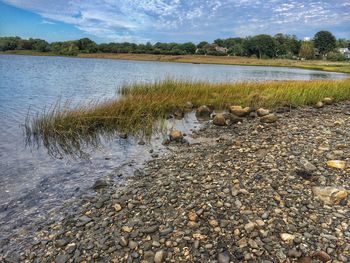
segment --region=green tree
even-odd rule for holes
[[[262,58],[267,57],[271,58],[275,56],[275,51],[276,45],[274,40],[270,35],[262,34],[249,38],[248,37],[245,43],[245,47],[248,51],[248,55],[255,55],[259,58]]]
[[[299,55],[301,58],[308,59],[313,59],[315,56],[315,49],[313,43],[310,41],[303,41],[301,45]]]
[[[320,54],[323,55],[324,55],[329,52],[334,50],[336,47],[336,39],[332,33],[328,31],[320,31],[316,33],[314,37],[314,42],[315,48],[317,48]]]
[[[203,42],[200,42],[197,46],[198,49],[201,49],[205,46],[209,44],[209,43],[205,41],[201,41]]]
[[[181,50],[185,52],[187,54],[194,54],[196,50],[196,45],[191,42],[187,42],[187,43],[182,44],[180,48],[181,48]]]

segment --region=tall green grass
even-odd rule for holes
[[[168,79],[164,81],[159,81],[152,84],[136,84],[123,86],[117,99],[72,108],[67,105],[56,105],[51,109],[38,115],[26,121],[26,137],[29,144],[39,145],[43,144],[48,150],[50,154],[62,153],[72,155],[82,155],[84,146],[89,145],[98,145],[101,136],[114,136],[118,133],[126,133],[133,136],[148,138],[155,132],[164,131],[163,120],[171,113],[188,110],[188,102],[191,102],[194,106],[209,105],[218,110],[224,110],[227,106],[236,104],[255,108],[262,107],[275,108],[281,106],[291,105],[295,106],[312,105],[326,97],[331,97],[338,101],[350,99],[350,79],[336,80],[290,81],[223,83],[218,84],[203,82],[180,81]]]

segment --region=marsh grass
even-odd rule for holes
[[[229,105],[237,104],[254,108],[263,107],[274,108],[287,105],[292,106],[312,105],[326,97],[331,97],[338,101],[350,99],[350,79],[336,80],[290,81],[247,82],[213,84],[215,83],[183,81],[169,79],[164,81],[159,81],[152,84],[137,84],[127,85],[122,88],[118,98],[102,102],[92,102],[87,105],[72,107],[66,104],[62,105],[58,104],[33,118],[28,118],[25,127],[26,137],[28,145],[44,145],[50,154],[55,156],[63,154],[80,157],[84,156],[84,147],[98,145],[102,136],[113,137],[120,133],[126,133],[132,136],[149,140],[155,132],[165,132],[166,128],[164,122],[168,115],[177,112],[185,112],[189,109],[187,102],[191,102],[195,107],[201,105],[210,105],[217,110],[223,110]]]

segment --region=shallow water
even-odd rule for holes
[[[91,156],[90,160],[53,159],[47,155],[45,149],[35,149],[25,148],[22,126],[28,113],[32,115],[43,110],[59,100],[63,101],[70,100],[73,105],[93,100],[101,100],[114,97],[118,89],[125,84],[135,82],[150,82],[167,78],[210,81],[214,82],[252,80],[258,81],[265,80],[315,79],[344,78],[344,74],[285,68],[190,64],[158,62],[146,62],[113,60],[48,57],[17,56],[0,55],[0,221],[0,233],[7,234],[11,233],[14,227],[28,222],[46,214],[51,209],[59,206],[63,201],[71,199],[88,189],[97,178],[109,175],[116,178],[119,173],[130,174],[150,158],[149,150],[153,149],[157,153],[165,150],[161,145],[162,136],[152,141],[151,145],[141,146],[131,139],[126,141],[117,137],[104,142],[99,149],[90,149]],[[184,129],[189,129],[196,125],[190,114],[189,121],[176,122]]]

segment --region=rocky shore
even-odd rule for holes
[[[59,221],[47,220],[47,224],[40,228],[30,242],[23,244],[23,249],[17,253],[9,253],[10,247],[1,247],[0,262],[157,262],[216,262],[220,263],[239,262],[350,262],[350,203],[348,195],[350,188],[350,101],[331,105],[321,105],[296,109],[282,108],[271,114],[263,110],[235,117],[228,115],[218,115],[199,130],[176,143],[177,137],[181,137],[181,133],[173,133],[173,141],[168,144],[171,154],[157,157],[148,163],[147,167],[130,178],[122,188],[100,181],[95,186],[98,195],[84,197],[78,210]],[[245,108],[231,108],[232,111],[245,111]]]

